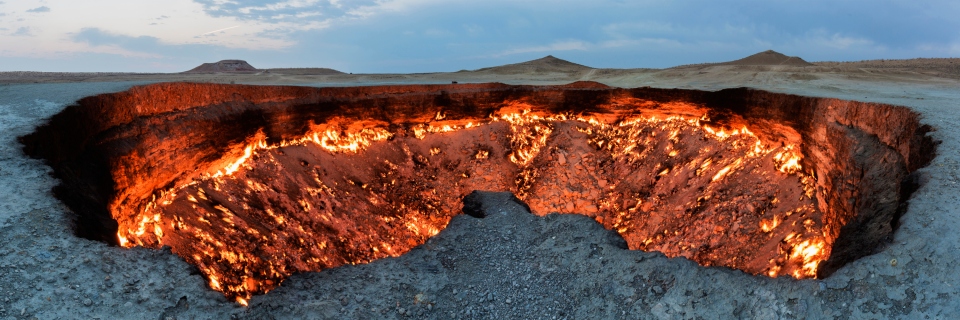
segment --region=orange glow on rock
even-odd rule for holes
[[[555,212],[585,214],[624,236],[631,249],[659,251],[671,257],[683,256],[707,265],[720,265],[771,276],[814,277],[818,263],[828,257],[830,240],[822,236],[811,198],[802,196],[813,181],[800,173],[800,155],[795,146],[769,147],[744,126],[734,130],[703,125],[704,115],[651,115],[620,119],[612,115],[541,114],[525,109],[525,103],[512,102],[488,119],[450,120],[441,112],[426,122],[393,129],[384,123],[336,120],[312,126],[306,136],[269,145],[258,133],[236,158],[222,160],[224,167],[211,174],[165,191],[148,204],[135,225],[121,225],[118,237],[123,246],[172,246],[177,254],[191,256],[213,287],[244,305],[252,294],[267,292],[293,272],[314,271],[346,264],[364,263],[380,258],[400,255],[440,232],[452,216],[459,213],[459,199],[474,189],[515,191],[539,215]],[[740,228],[758,228],[754,235],[744,235]],[[776,199],[791,191],[788,204]],[[779,249],[762,254],[767,243]],[[794,217],[781,215],[807,207]],[[741,247],[728,247],[721,244],[744,243]],[[757,189],[743,184],[765,184]],[[812,223],[796,223],[802,217]]]

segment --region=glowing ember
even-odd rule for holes
[[[224,159],[225,167],[213,174],[167,190],[148,204],[133,225],[121,225],[118,237],[122,246],[172,246],[172,250],[198,266],[209,280],[209,286],[245,304],[252,294],[267,292],[292,273],[368,262],[379,258],[400,255],[438,233],[460,209],[459,200],[474,189],[515,191],[539,216],[553,212],[585,214],[625,237],[631,249],[660,251],[671,257],[684,256],[705,265],[722,265],[769,276],[788,275],[801,279],[815,276],[818,263],[828,257],[832,239],[825,236],[810,189],[813,181],[803,174],[796,145],[768,146],[746,128],[715,128],[702,124],[706,116],[640,116],[619,120],[617,115],[578,116],[567,114],[537,114],[517,101],[487,119],[449,120],[440,112],[430,121],[397,127],[382,123],[337,120],[315,126],[302,138],[269,145],[255,136],[236,159]]]

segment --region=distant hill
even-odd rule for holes
[[[810,63],[799,57],[795,56],[788,56],[772,50],[767,50],[744,58],[732,61],[717,63],[706,63],[686,65],[677,66],[672,68],[702,67],[719,66],[804,66],[814,66],[814,64]]]
[[[183,73],[206,73],[229,72],[255,72],[259,70],[243,60],[222,60],[214,63],[205,63],[188,71]]]
[[[485,68],[476,70],[476,72],[483,72],[503,74],[538,73],[574,73],[592,70],[594,68],[574,63],[548,55],[548,56],[538,59],[525,62],[494,67]]]
[[[812,66],[814,65],[799,57],[793,56],[788,56],[772,50],[768,50],[737,60],[718,64],[721,65],[778,65],[801,66]]]

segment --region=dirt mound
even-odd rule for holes
[[[243,60],[223,60],[213,63],[205,63],[184,73],[206,73],[229,72],[254,72],[259,70]]]
[[[480,69],[475,71],[505,74],[538,73],[574,73],[592,70],[594,68],[574,63],[548,55],[548,56],[538,59],[520,63]]]
[[[800,66],[812,66],[814,65],[799,57],[793,56],[788,56],[772,50],[768,50],[738,60],[727,62],[717,64],[720,65],[777,65]]]

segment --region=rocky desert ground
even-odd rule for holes
[[[0,319],[98,319],[347,318],[493,318],[572,319],[592,318],[709,319],[752,318],[949,319],[960,309],[960,273],[955,272],[960,256],[960,152],[960,59],[881,60],[854,62],[811,62],[767,52],[730,63],[701,64],[665,69],[596,69],[550,57],[517,64],[462,72],[419,74],[347,74],[328,69],[270,69],[257,71],[160,74],[1,72],[0,80],[0,240]],[[210,289],[198,270],[167,250],[115,247],[73,235],[68,208],[52,196],[56,182],[45,163],[25,156],[17,139],[78,99],[95,94],[122,91],[136,85],[172,81],[313,86],[449,83],[563,84],[586,79],[617,87],[687,88],[705,90],[746,87],[784,93],[901,105],[920,113],[940,144],[932,164],[915,172],[920,188],[913,194],[892,241],[877,253],[848,264],[827,278],[803,280],[754,276],[730,269],[703,267],[683,258],[670,259],[658,253],[625,250],[623,239],[587,217],[576,215],[533,216],[508,193],[480,193],[473,199],[486,218],[458,215],[437,235],[403,256],[293,276],[271,293],[254,297],[245,308]]]

